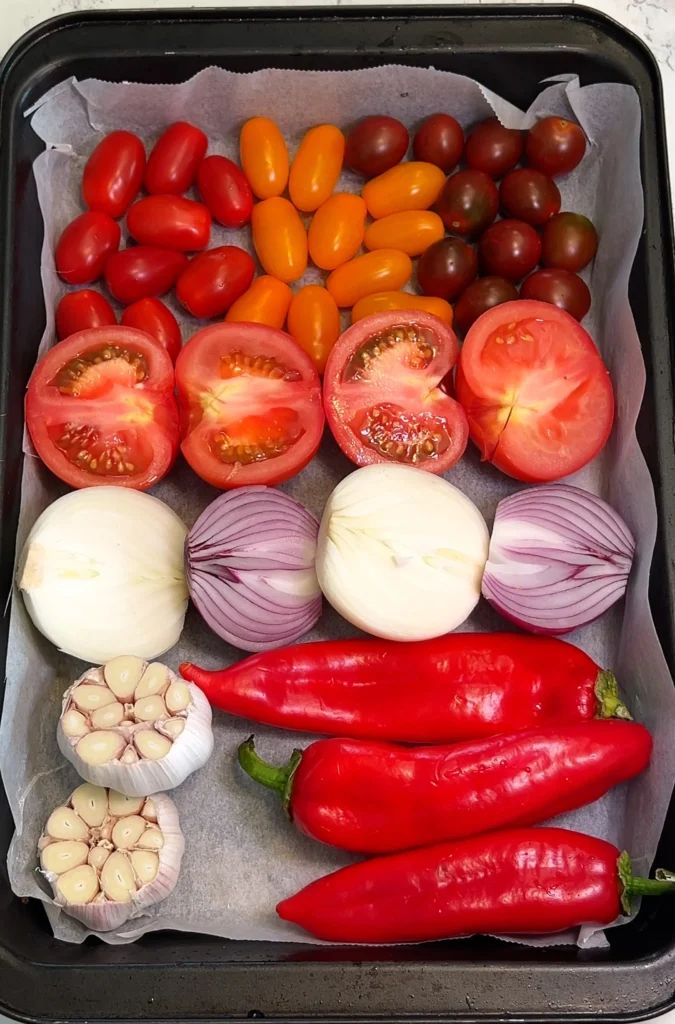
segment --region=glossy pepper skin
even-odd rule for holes
[[[436,743],[478,738],[548,724],[563,724],[600,717],[631,717],[619,698],[613,674],[601,670],[585,652],[559,639],[503,633],[455,633],[423,642],[400,643],[375,639],[326,641],[292,646],[251,656],[222,671],[210,672],[186,662],[180,668],[183,677],[199,685],[213,706],[231,714],[281,728],[334,735],[418,743]]]
[[[277,768],[267,765],[255,752],[252,737],[239,747],[239,764],[252,778],[279,792],[289,816],[300,831],[318,841],[350,851],[367,854],[386,853],[457,839],[515,825],[531,825],[594,801],[615,785],[637,775],[648,766],[652,743],[649,732],[638,723],[600,720],[502,735],[448,746],[408,747],[372,741],[333,738],[314,742],[303,751],[295,751],[287,765]]]
[[[277,906],[277,915],[323,940],[351,943],[418,942],[480,933],[499,934],[548,934],[584,924],[608,925],[624,910],[628,912],[632,895],[655,895],[675,892],[675,881],[633,878],[629,856],[604,840],[559,828],[519,828],[380,857],[346,867],[315,881]]]

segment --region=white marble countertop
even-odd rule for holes
[[[302,6],[356,6],[370,4],[371,0],[267,0],[264,4],[251,0],[234,0],[221,4],[214,0],[3,0],[0,21],[0,56],[26,31],[41,21],[59,15],[75,11],[97,9],[178,8],[240,7],[263,6],[269,7]],[[609,15],[645,41],[656,57],[662,77],[665,102],[670,167],[671,189],[675,197],[675,0],[586,0],[585,5]],[[526,3],[533,0],[444,0],[444,5],[467,2]],[[675,1011],[654,1019],[660,1024],[675,1024]],[[386,0],[387,7],[409,4],[412,0]],[[550,3],[558,0],[538,0],[542,4]],[[372,4],[385,3],[385,0],[372,0]],[[0,1015],[0,1024],[7,1024],[7,1020]]]

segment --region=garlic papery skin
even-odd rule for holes
[[[198,687],[181,679],[165,665],[131,656],[121,656],[100,667],[91,667],[64,692],[57,732],[58,747],[85,781],[100,786],[108,786],[129,796],[140,797],[175,788],[210,758],[213,748],[212,714],[208,700]]]
[[[331,605],[348,621],[374,636],[403,641],[423,640],[447,633],[465,621],[479,600],[481,580],[488,552],[489,533],[482,515],[468,497],[444,479],[408,466],[380,464],[358,469],[343,480],[332,493],[326,505],[319,532],[316,566],[320,586]]]
[[[188,598],[183,558],[186,527],[169,507],[151,495],[128,488],[100,486],[71,492],[53,502],[40,516],[30,532],[20,557],[17,578],[29,614],[38,630],[63,651],[89,663],[100,664],[127,652],[152,660],[176,644],[182,630]]]
[[[173,890],[178,880],[184,848],[184,840],[175,803],[163,793],[154,795],[151,801],[140,798],[131,800],[112,790],[85,783],[73,792],[66,803],[53,811],[38,843],[40,869],[52,887],[56,905],[94,931],[103,932],[117,929],[128,920],[139,917],[151,906],[166,898]],[[77,843],[59,838],[64,822],[71,819],[74,813],[79,821],[78,834],[87,833]]]

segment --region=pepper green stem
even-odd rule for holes
[[[633,720],[630,712],[619,696],[618,683],[613,673],[603,669],[598,675],[595,686],[595,693],[599,705],[597,716],[602,719],[611,718],[617,718],[627,720]]]
[[[617,861],[618,876],[622,886],[622,906],[626,914],[630,914],[632,910],[632,897],[670,894],[675,896],[675,873],[660,869],[655,872],[656,876],[654,879],[634,876],[630,857],[627,852],[623,850]]]
[[[290,803],[294,776],[302,759],[302,751],[297,749],[293,751],[287,764],[280,766],[274,766],[263,760],[257,753],[255,749],[253,734],[238,747],[238,760],[241,767],[252,779],[262,785],[279,793],[285,811],[291,818]]]

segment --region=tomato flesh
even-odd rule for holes
[[[124,327],[104,326],[78,332],[50,349],[37,365],[30,380],[26,400],[26,414],[28,429],[38,455],[53,472],[71,486],[77,488],[110,483],[145,490],[160,480],[173,464],[178,446],[178,416],[173,394],[173,372],[170,358],[160,344],[143,332]]]
[[[321,439],[324,421],[318,375],[310,359],[288,335],[279,330],[260,324],[232,322],[201,329],[184,347],[176,363],[176,380],[183,425],[182,451],[187,461],[202,478],[216,487],[229,488],[253,484],[273,484],[289,478],[303,468],[316,452]]]
[[[469,329],[461,353],[456,382],[457,395],[468,416],[471,435],[483,458],[517,479],[533,483],[555,480],[577,471],[597,455],[610,435],[614,412],[614,398],[609,374],[591,338],[569,314],[539,301],[519,300],[501,304],[483,314]]]
[[[458,342],[452,330],[436,316],[415,310],[394,310],[364,317],[342,334],[329,356],[324,379],[324,400],[327,419],[337,442],[345,454],[358,465],[392,461],[439,473],[449,469],[463,454],[469,436],[466,418],[459,404],[440,389],[440,383],[454,365],[458,354]]]

